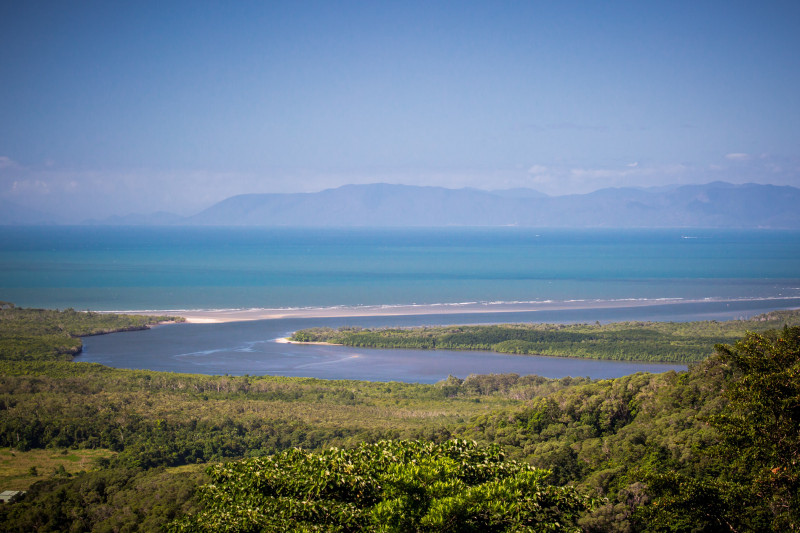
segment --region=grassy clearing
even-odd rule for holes
[[[0,490],[27,490],[35,482],[55,476],[66,476],[80,472],[94,470],[97,459],[113,457],[114,452],[104,449],[83,449],[77,450],[41,449],[22,452],[7,447],[0,449]]]

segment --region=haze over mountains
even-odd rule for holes
[[[193,225],[317,227],[322,226],[364,227],[509,226],[552,227],[668,227],[759,228],[800,229],[800,189],[794,187],[752,184],[737,185],[721,182],[707,184],[652,188],[624,188],[602,189],[592,193],[550,197],[531,189],[492,191],[382,184],[348,185],[315,193],[273,194],[246,194],[230,197],[192,216],[184,217],[161,212],[148,215],[130,215],[86,223],[121,225]],[[40,212],[28,217],[18,207],[2,209],[1,224],[31,224],[47,222]]]

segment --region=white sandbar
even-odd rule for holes
[[[639,307],[677,303],[692,303],[692,300],[676,299],[623,299],[619,300],[588,300],[527,302],[471,303],[421,305],[364,306],[340,307],[273,309],[264,308],[242,309],[178,310],[141,310],[117,311],[131,314],[180,316],[190,323],[213,323],[290,318],[311,318],[423,315],[442,314],[530,312],[552,310]]]

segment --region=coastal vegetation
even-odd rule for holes
[[[29,489],[23,501],[0,507],[0,523],[4,531],[162,531],[165,526],[189,531],[220,523],[230,506],[214,503],[227,501],[271,509],[274,516],[297,511],[297,501],[307,501],[320,518],[327,510],[351,505],[360,528],[378,516],[387,524],[402,519],[396,530],[428,530],[454,516],[474,524],[501,523],[496,530],[514,527],[486,494],[510,494],[524,486],[565,501],[563,525],[586,531],[791,531],[800,530],[800,471],[800,328],[789,326],[793,313],[777,313],[756,320],[776,329],[744,334],[728,345],[706,345],[706,357],[682,373],[636,374],[612,380],[560,379],[512,375],[453,377],[433,385],[253,376],[208,376],[115,369],[95,364],[69,362],[33,341],[0,362],[0,479],[13,479],[13,488]],[[399,457],[394,470],[378,469],[377,450]],[[490,462],[486,479],[464,479],[463,471]],[[336,522],[316,522],[312,515],[305,529],[334,530]],[[56,457],[73,457],[78,466],[60,469]],[[337,492],[336,498],[302,496],[316,490]],[[435,485],[455,471],[460,481],[451,486]],[[521,510],[530,503],[547,510],[549,501],[518,501]],[[729,329],[725,322],[684,327]],[[413,470],[402,458],[415,456],[420,470]],[[253,530],[273,530],[268,522],[254,522]],[[272,491],[285,491],[286,500],[270,500]],[[338,473],[334,480],[316,476],[325,471]],[[503,465],[510,465],[507,478],[497,474]],[[365,491],[352,490],[357,479]],[[453,457],[453,445],[463,449]]]
[[[140,330],[162,322],[175,321],[183,321],[183,318],[167,316],[148,316],[74,311],[74,309],[58,310],[19,308],[8,302],[0,302],[0,360],[70,360],[82,350],[81,337],[123,331]]]
[[[761,332],[780,327],[800,325],[800,311],[774,311],[745,320],[683,322],[626,322],[606,324],[518,324],[367,329],[358,327],[324,328],[310,328],[295,332],[290,340],[297,342],[324,342],[358,347],[457,350],[485,350],[509,354],[559,356],[614,360],[682,363],[697,362],[707,358],[710,346],[734,342],[749,332]]]

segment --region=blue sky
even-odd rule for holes
[[[800,2],[675,1],[665,2],[305,2],[31,2],[0,3],[0,199],[41,209],[95,216],[164,210],[188,214],[234,194],[250,192],[311,192],[348,183],[382,182],[490,189],[529,187],[551,194],[586,192],[609,186],[644,186],[721,181],[800,185]]]

